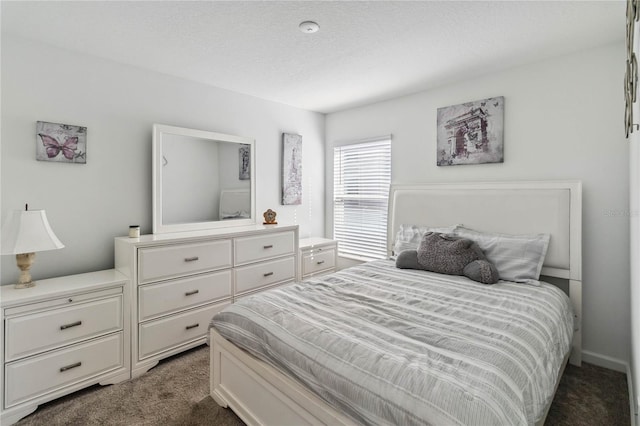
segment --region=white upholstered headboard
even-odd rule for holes
[[[580,365],[581,338],[580,327],[581,320],[582,218],[581,181],[541,181],[537,182],[486,182],[422,184],[412,185],[394,184],[390,188],[387,249],[390,255],[394,244],[395,236],[401,224],[410,224],[440,227],[458,224],[480,231],[510,234],[524,234],[547,233],[551,235],[549,247],[542,272],[546,276],[569,279],[570,295],[576,316],[577,329],[574,338],[574,351],[571,362]]]
[[[436,227],[460,224],[479,231],[518,234],[549,233],[551,238],[543,270],[544,275],[581,281],[581,183],[577,181],[554,181],[550,182],[500,182],[448,183],[409,185],[392,185],[389,200],[388,247],[389,253],[393,247],[395,235],[401,224],[412,224]]]

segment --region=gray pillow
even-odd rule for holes
[[[471,240],[450,235],[432,232],[425,233],[417,250],[417,261],[421,268],[429,271],[452,275],[463,275],[464,269],[468,264],[476,260],[486,260],[482,250]]]
[[[463,270],[463,274],[470,279],[485,284],[493,284],[499,281],[499,277],[498,272],[495,266],[486,260],[476,260],[466,265]],[[411,269],[424,270],[419,264],[417,250],[406,250],[401,252],[396,259],[396,267],[400,269]]]
[[[514,235],[481,232],[458,226],[455,231],[455,235],[475,241],[483,251],[487,257],[497,268],[501,279],[516,282],[525,282],[529,280],[538,280],[540,275],[550,241],[550,234]]]
[[[487,260],[475,260],[464,267],[463,274],[467,277],[475,281],[485,284],[494,284],[498,282],[499,278],[499,274],[496,266],[491,263]]]
[[[421,269],[417,259],[417,250],[404,250],[397,256],[396,261],[396,267],[400,269]]]
[[[463,275],[475,281],[487,284],[498,283],[499,277],[497,268],[487,260],[484,254],[477,244],[470,240],[450,235],[433,232],[426,232],[423,237],[418,250],[403,250],[396,259],[396,267],[400,269],[418,269],[453,275]]]

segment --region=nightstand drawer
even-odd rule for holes
[[[22,402],[45,394],[92,377],[118,368],[123,365],[123,339],[122,332],[112,335],[34,357],[7,364],[5,369],[6,375],[6,383],[5,404],[7,408]]]
[[[166,282],[145,285],[139,288],[139,320],[142,321],[222,299],[231,297],[232,285],[232,274],[230,269],[224,271]]]
[[[194,341],[207,335],[208,327],[212,317],[218,312],[230,304],[231,301],[212,305],[163,318],[158,320],[150,321],[139,325],[139,354],[140,360],[174,348],[186,343]]]
[[[239,294],[276,283],[295,279],[295,257],[288,257],[281,259],[255,264],[236,269],[235,294]]]
[[[257,236],[237,238],[235,241],[234,253],[235,251],[235,264],[240,265],[252,262],[264,260],[289,254],[294,254],[295,246],[295,236],[293,231],[280,232]]]
[[[91,301],[62,308],[58,308],[20,316],[10,317],[5,320],[5,361],[13,360],[90,338],[121,330],[123,326],[123,312],[122,295]]]
[[[173,245],[155,248],[143,248],[139,250],[139,283],[144,283],[176,277],[221,269],[232,266],[231,251],[231,240],[226,239],[199,243]]]
[[[334,269],[336,265],[335,266],[336,252],[332,247],[331,249],[317,250],[312,253],[306,254],[303,258],[302,266],[303,270],[301,274],[305,275],[312,274],[329,269]]]

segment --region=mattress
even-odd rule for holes
[[[557,377],[570,350],[573,331],[573,315],[569,298],[557,287],[541,282],[524,284],[501,281],[490,287],[462,277],[442,275],[424,271],[397,269],[391,260],[370,262],[329,275],[281,287],[243,298],[216,315],[210,323],[223,337],[302,383],[338,410],[360,424],[412,424],[455,425],[503,424],[518,425],[533,424],[541,418],[553,397]]]

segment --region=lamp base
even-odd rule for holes
[[[30,272],[30,268],[34,261],[35,257],[35,253],[33,252],[31,253],[24,253],[16,255],[16,261],[17,265],[21,272],[19,278],[18,283],[13,287],[19,289],[24,288],[35,287],[35,282],[31,278]]]
[[[16,283],[14,286],[14,288],[18,289],[22,289],[26,288],[35,287],[36,283],[35,281],[29,281],[31,282],[23,283]]]

